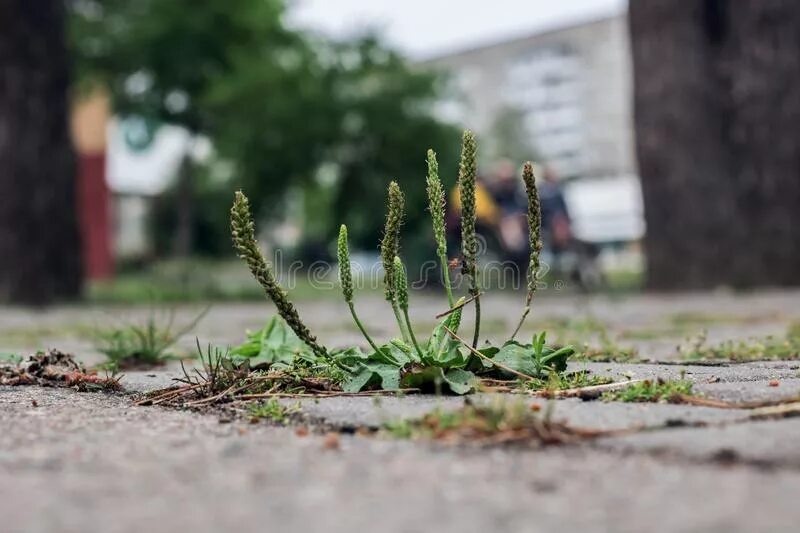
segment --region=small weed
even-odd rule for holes
[[[4,353],[0,353],[0,364],[11,364],[15,365],[20,363],[23,359],[21,356],[15,353],[8,353],[2,352]]]
[[[800,358],[800,323],[794,323],[789,326],[785,338],[778,338],[771,336],[761,339],[756,339],[733,341],[726,341],[714,346],[708,346],[705,331],[697,336],[688,347],[680,350],[684,359],[691,360],[725,359],[739,362],[765,360],[791,360]]]
[[[100,329],[94,332],[95,349],[106,356],[107,361],[100,366],[107,369],[114,370],[150,367],[163,364],[175,356],[168,351],[183,335],[195,327],[208,311],[208,308],[198,315],[185,326],[176,332],[172,330],[174,314],[170,313],[165,326],[160,327],[154,314],[151,314],[143,325],[132,324],[114,328]]]
[[[384,428],[386,434],[394,438],[407,439],[433,440],[452,444],[473,443],[486,445],[491,444],[515,444],[544,445],[561,444],[598,436],[598,432],[588,431],[570,427],[562,423],[552,421],[549,410],[543,414],[539,413],[538,404],[530,405],[524,402],[508,402],[504,400],[498,400],[487,404],[477,405],[467,401],[459,410],[449,410],[437,409],[418,419],[398,421],[387,423]]]
[[[620,344],[612,335],[606,325],[591,316],[580,318],[563,318],[547,321],[547,328],[554,332],[556,346],[572,345],[577,347],[574,359],[577,360],[603,362],[632,362],[638,359],[636,348]]]
[[[536,379],[532,381],[521,381],[520,383],[525,389],[537,391],[554,391],[608,384],[614,382],[613,377],[592,375],[585,371],[560,374],[552,371],[547,379]]]
[[[621,333],[619,338],[626,340],[635,340],[644,341],[661,339],[679,337],[687,333],[686,329],[675,327],[666,327],[664,328],[645,328],[628,330]]]
[[[680,312],[672,314],[669,318],[671,324],[677,327],[707,326],[716,324],[737,323],[746,321],[746,319],[730,315],[720,314],[713,314],[698,312]]]
[[[268,399],[268,401],[251,405],[248,410],[251,419],[266,419],[278,424],[284,425],[288,423],[292,415],[300,412],[301,410],[299,403],[292,406],[285,405],[274,398]]]
[[[687,380],[666,380],[658,379],[654,381],[650,380],[635,383],[624,389],[614,391],[606,392],[602,397],[604,401],[639,402],[671,402],[673,398],[679,395],[691,395],[692,391],[692,382]]]

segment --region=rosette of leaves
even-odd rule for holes
[[[352,349],[340,354],[338,360],[351,370],[351,377],[342,385],[345,391],[354,392],[370,388],[378,388],[389,390],[412,388],[424,391],[449,392],[456,394],[465,394],[474,390],[476,377],[470,368],[480,368],[476,363],[475,358],[461,346],[460,342],[452,338],[446,330],[457,331],[461,320],[460,308],[441,321],[433,331],[428,341],[419,353],[413,347],[399,339],[393,340],[366,354],[357,349]]]

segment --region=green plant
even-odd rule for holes
[[[462,151],[458,177],[459,196],[461,204],[462,265],[462,272],[469,280],[469,292],[474,302],[475,310],[475,326],[472,347],[477,348],[480,332],[480,288],[478,280],[477,263],[478,244],[476,232],[476,190],[477,168],[477,144],[474,134],[467,129],[463,134],[462,141]]]
[[[534,336],[531,343],[524,344],[511,340],[499,347],[487,346],[477,349],[480,327],[480,289],[477,277],[477,237],[475,233],[475,183],[477,170],[475,137],[469,130],[463,134],[463,147],[459,175],[459,188],[462,200],[462,271],[470,280],[469,299],[462,297],[454,302],[449,280],[445,274],[445,285],[450,306],[425,342],[419,341],[410,319],[408,280],[405,267],[400,257],[400,232],[405,214],[404,195],[395,181],[388,186],[386,221],[380,247],[380,255],[384,273],[384,296],[392,310],[400,330],[400,337],[381,344],[370,336],[355,309],[347,226],[340,225],[337,246],[341,292],[355,324],[372,349],[365,353],[358,346],[331,352],[319,345],[302,322],[258,250],[246,198],[241,192],[237,193],[231,215],[234,242],[241,258],[246,260],[253,274],[276,305],[283,322],[271,322],[265,329],[248,335],[248,341],[233,350],[233,356],[249,359],[254,368],[272,368],[277,365],[286,372],[296,371],[299,360],[319,371],[336,366],[340,371],[342,388],[350,393],[372,387],[390,390],[410,389],[465,394],[474,390],[478,378],[543,380],[553,373],[565,373],[568,358],[575,353],[571,347],[552,348],[545,345],[545,332]],[[444,221],[443,195],[435,153],[428,151],[428,201],[439,259],[443,271],[448,268]],[[535,290],[539,250],[538,227],[538,200],[531,200],[531,227],[533,232],[529,294]],[[471,346],[457,336],[464,305],[475,301],[476,324]],[[532,171],[528,165],[524,177],[532,187]],[[283,327],[284,322],[295,334],[289,336]],[[304,350],[300,343],[305,343],[309,350]]]
[[[185,326],[173,332],[174,313],[170,312],[164,326],[159,326],[159,320],[153,312],[142,325],[132,324],[105,329],[98,329],[93,332],[94,346],[96,350],[106,356],[107,360],[102,366],[110,370],[116,370],[159,365],[176,356],[168,351],[180,338],[194,328],[210,309],[206,308],[194,318]]]
[[[272,316],[262,329],[247,333],[245,342],[231,349],[230,356],[233,360],[242,362],[246,360],[252,369],[269,368],[273,366],[285,368],[294,366],[299,359],[310,365],[317,361],[315,354],[307,344],[301,340],[280,316]]]
[[[447,293],[448,303],[451,308],[455,305],[455,301],[452,290],[449,272],[447,253],[445,215],[446,202],[444,190],[439,177],[438,163],[436,153],[430,148],[427,153],[427,164],[428,168],[427,183],[428,204],[432,222],[434,238],[437,246],[437,254],[441,266],[443,283]]]
[[[691,395],[693,386],[692,382],[684,379],[678,380],[664,380],[660,379],[654,380],[646,380],[634,383],[623,389],[607,392],[603,394],[603,400],[608,401],[635,402],[670,402],[682,395]]]
[[[706,341],[706,332],[700,333],[688,347],[680,349],[684,359],[691,360],[724,359],[738,362],[745,361],[770,360],[791,360],[800,358],[800,323],[792,323],[788,328],[785,337],[768,336],[762,339],[755,339],[732,341],[725,341],[716,345],[709,346]]]
[[[197,396],[204,397],[211,397],[229,389],[248,377],[250,373],[249,363],[236,363],[230,356],[229,352],[209,344],[204,351],[196,338],[197,355],[196,359],[199,364],[191,372],[186,369],[182,360],[181,365],[183,376],[174,380],[185,384],[193,389]]]
[[[526,162],[523,168],[523,179],[526,189],[528,209],[527,213],[530,254],[527,276],[527,289],[525,305],[519,322],[511,337],[512,341],[516,337],[530,311],[533,297],[537,287],[539,268],[539,257],[542,249],[541,232],[542,214],[538,191],[536,187],[532,162]]]
[[[551,371],[546,378],[537,378],[533,380],[521,381],[520,385],[525,388],[530,390],[537,391],[543,390],[548,391],[557,391],[569,389],[587,387],[606,384],[614,382],[613,378],[606,376],[591,375],[588,371],[570,372],[563,372]]]
[[[301,409],[299,404],[288,406],[283,404],[275,398],[271,398],[265,402],[251,405],[248,409],[248,413],[252,419],[267,419],[277,424],[284,425],[288,423],[292,415],[299,413]]]
[[[0,363],[5,364],[10,364],[15,365],[21,362],[24,359],[18,354],[14,353],[0,352]]]
[[[335,365],[335,360],[330,357],[326,348],[317,342],[316,337],[312,335],[307,327],[302,321],[294,305],[290,302],[286,293],[278,284],[270,265],[266,262],[258,247],[255,235],[255,226],[251,215],[248,198],[241,192],[237,190],[231,212],[231,232],[234,245],[240,258],[246,262],[253,276],[257,280],[276,307],[279,314],[300,339],[319,357]]]
[[[400,234],[404,213],[404,197],[397,183],[393,181],[389,183],[388,192],[386,221],[380,251],[384,273],[385,299],[390,303],[400,330],[404,342],[409,342],[409,334],[400,314],[399,304],[397,300],[397,292],[394,259],[399,253],[400,245]]]
[[[348,240],[347,227],[341,224],[337,245],[337,257],[339,265],[339,278],[343,296],[349,308],[352,317],[356,325],[371,347],[376,351],[380,351],[377,345],[367,332],[355,310],[354,303],[354,288],[351,269]]]
[[[550,408],[540,414],[538,404],[530,405],[521,401],[510,402],[503,400],[494,401],[478,404],[466,401],[463,407],[455,410],[436,409],[417,419],[403,419],[389,422],[384,425],[384,433],[394,438],[405,439],[433,440],[450,444],[511,444],[550,445],[574,442],[583,439],[599,436],[600,432],[578,429],[552,420]]]
[[[509,340],[499,348],[493,347],[484,348],[481,352],[495,362],[531,378],[540,379],[547,378],[552,372],[559,373],[566,371],[568,359],[575,354],[575,350],[570,346],[565,346],[558,348],[546,347],[546,332],[533,335],[531,344],[522,344],[513,340]],[[498,372],[503,376],[509,378],[513,377],[500,367]]]

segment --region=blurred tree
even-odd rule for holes
[[[340,221],[351,224],[354,244],[375,247],[381,230],[382,209],[366,208],[381,205],[389,179],[396,179],[408,190],[409,204],[421,207],[409,217],[409,230],[422,219],[424,202],[425,152],[430,145],[443,153],[443,168],[451,168],[454,181],[458,134],[431,117],[430,107],[437,92],[437,77],[412,70],[399,55],[385,48],[376,37],[367,36],[344,42],[335,42],[289,30],[282,24],[283,0],[232,0],[217,3],[188,0],[138,0],[74,0],[73,38],[84,78],[104,78],[113,91],[117,111],[157,118],[211,137],[218,157],[233,163],[233,186],[245,187],[260,218],[284,214],[286,190],[305,192],[307,206],[326,207],[334,211],[309,211],[309,216],[332,223],[322,232],[316,220],[307,225],[319,240],[332,239]],[[174,197],[180,199],[190,194],[179,185]],[[195,222],[217,218],[197,215],[192,215]]]
[[[648,286],[657,289],[689,289],[719,286],[796,285],[800,280],[800,140],[797,127],[800,117],[800,3],[795,0],[637,0],[631,3],[629,16],[633,50],[637,146],[647,222]]]
[[[305,44],[301,36],[286,29],[282,21],[284,6],[282,0],[227,0],[223,2],[197,2],[193,0],[71,0],[71,34],[78,71],[83,81],[89,83],[102,82],[110,88],[115,112],[122,115],[128,114],[185,127],[193,136],[204,135],[215,139],[220,129],[230,129],[225,122],[228,117],[218,115],[209,104],[209,98],[219,99],[219,88],[230,80],[248,76],[252,73],[274,80],[277,85],[294,69],[285,67],[286,56],[305,54]],[[196,217],[194,177],[196,170],[187,149],[176,184],[174,250],[179,255],[188,255],[194,241],[193,222]]]
[[[0,5],[0,134],[0,265],[0,302],[44,304],[57,299],[73,298],[80,294],[82,274],[76,212],[75,161],[68,130],[68,62],[64,29],[65,15],[61,0],[1,0]]]
[[[442,179],[448,191],[456,182],[460,132],[452,126],[444,124],[433,116],[432,108],[439,89],[439,78],[431,73],[412,70],[402,57],[382,46],[374,36],[367,35],[355,41],[336,45],[334,49],[337,60],[330,89],[331,94],[337,95],[340,113],[340,124],[331,158],[339,165],[333,204],[336,224],[330,226],[329,238],[333,239],[339,223],[347,223],[351,241],[366,249],[376,249],[382,233],[386,192],[390,180],[396,180],[406,195],[406,216],[404,238],[406,257],[431,257],[431,253],[421,254],[423,248],[434,249],[434,243],[426,207],[426,149],[433,148],[438,154]]]

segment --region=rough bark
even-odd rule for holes
[[[78,296],[81,288],[81,264],[76,212],[75,183],[76,164],[68,132],[68,61],[64,32],[65,14],[61,0],[0,0],[0,302],[42,304]]]
[[[633,50],[637,149],[647,223],[646,251],[648,264],[648,287],[655,289],[687,289],[723,286],[794,285],[800,283],[800,55],[800,3],[792,0],[632,0],[629,16]]]

